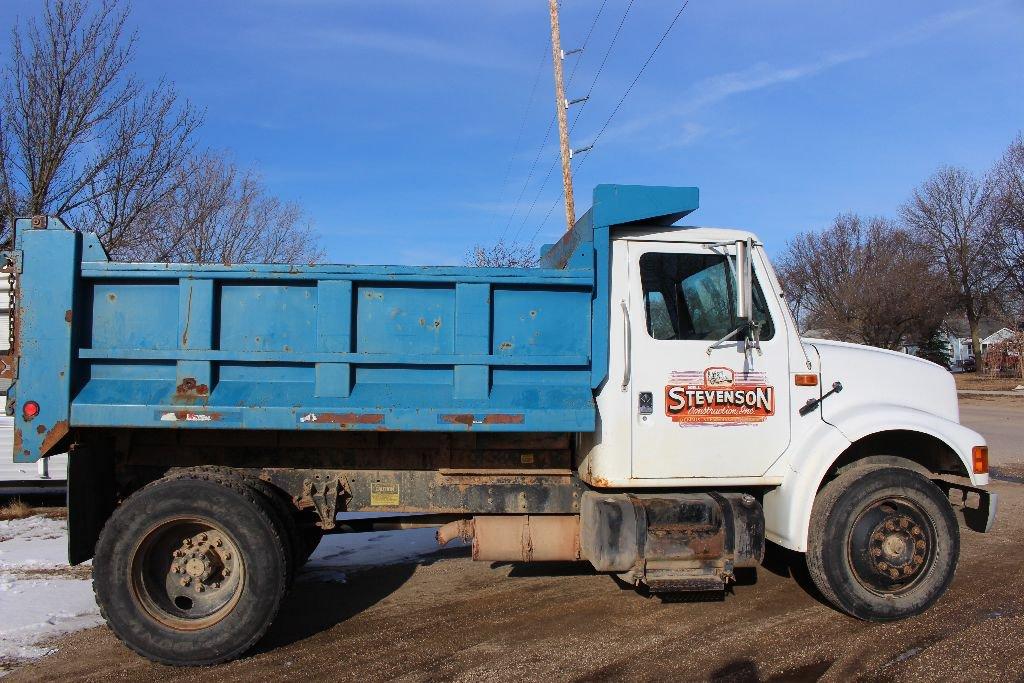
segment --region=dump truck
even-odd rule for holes
[[[949,588],[958,561],[961,527],[988,532],[995,516],[985,440],[960,424],[954,380],[944,367],[901,353],[823,339],[803,339],[761,242],[751,232],[676,224],[698,207],[698,188],[601,185],[594,190],[592,207],[530,268],[113,263],[96,237],[45,215],[16,221],[14,249],[3,255],[14,295],[10,353],[2,367],[13,383],[8,409],[15,419],[14,460],[24,463],[68,451],[69,562],[91,561],[96,598],[108,625],[127,646],[153,660],[174,665],[207,665],[243,655],[268,631],[293,578],[324,535],[379,528],[436,527],[439,544],[464,539],[476,560],[519,562],[584,561],[653,595],[724,591],[741,569],[759,566],[769,543],[804,554],[812,580],[840,617],[884,621],[921,614]],[[338,521],[339,512],[377,512],[363,520]]]

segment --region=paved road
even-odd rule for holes
[[[1024,398],[1000,397],[972,397],[960,397],[960,417],[963,424],[981,433],[987,440],[990,450],[990,463],[997,466],[1009,463],[1024,463]]]

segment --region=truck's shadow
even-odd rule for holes
[[[316,572],[300,575],[283,603],[279,614],[271,628],[255,649],[254,653],[263,653],[309,638],[351,618],[368,609],[396,591],[411,578],[418,566],[456,557],[469,557],[469,547],[445,549],[427,558],[348,573],[343,581],[319,579]],[[791,579],[823,605],[829,604],[821,595],[808,573],[803,554],[791,551],[769,542],[762,568],[781,577]],[[540,563],[492,562],[491,569],[509,568],[508,578],[559,577],[593,575],[597,573],[588,562],[560,562]],[[737,573],[737,581],[727,589],[730,594],[734,586],[750,586],[758,583],[757,569],[739,569]],[[714,596],[702,594],[690,596],[684,601],[720,601],[725,595],[718,593]],[[622,590],[635,591],[636,587],[614,575],[608,575]],[[663,602],[677,602],[678,598],[666,599],[662,597]]]
[[[803,590],[820,603],[835,609],[822,595],[813,581],[808,570],[804,554],[784,548],[770,541],[766,541],[766,548],[765,557],[762,563],[763,568],[778,576],[794,580]]]
[[[429,565],[438,560],[469,556],[469,548],[454,548],[443,550],[426,558],[349,572],[343,567],[337,567],[336,574],[344,573],[344,579],[332,580],[320,577],[315,569],[304,576],[301,572],[283,602],[278,615],[268,632],[251,653],[260,654],[298,642],[327,630],[361,613],[395,592],[410,579],[419,566]]]

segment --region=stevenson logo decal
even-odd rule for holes
[[[673,372],[670,378],[670,384],[665,387],[666,415],[681,426],[710,423],[724,425],[750,424],[762,422],[774,414],[775,388],[766,384],[764,373],[748,372],[737,372],[725,367],[710,367],[703,371]]]

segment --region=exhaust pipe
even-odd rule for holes
[[[577,515],[502,515],[498,516],[478,516],[468,520],[458,520],[440,527],[437,532],[438,543],[442,546],[458,538],[472,543],[472,556],[473,560],[490,561],[536,562],[551,561],[576,561],[581,559],[580,548],[579,519]]]

